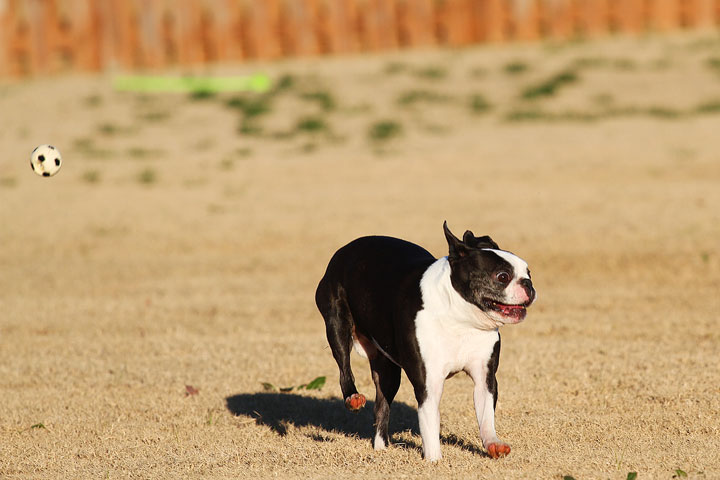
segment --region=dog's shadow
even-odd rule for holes
[[[267,426],[281,436],[287,435],[289,424],[297,427],[310,426],[317,427],[329,433],[338,433],[348,436],[371,440],[374,435],[373,418],[374,402],[368,401],[365,407],[356,414],[347,410],[342,400],[338,398],[325,399],[288,393],[274,393],[263,392],[234,395],[226,398],[226,406],[233,415],[253,418],[256,424]],[[408,431],[414,436],[419,436],[417,410],[401,402],[393,402],[391,409],[389,429],[392,436],[393,432]],[[476,446],[453,435],[445,435],[441,437],[442,443],[455,446],[471,453],[486,456],[485,452]],[[403,439],[400,445],[421,451],[421,444]],[[328,441],[327,437],[315,434],[309,437],[321,442]]]

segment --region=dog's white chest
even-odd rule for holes
[[[478,308],[465,302],[455,291],[450,283],[448,260],[443,258],[439,260],[428,269],[421,282],[421,290],[423,298],[423,309],[419,311],[415,319],[416,335],[421,355],[425,364],[427,376],[446,376],[464,370],[474,376],[485,371],[495,345],[499,338],[499,333],[492,323],[485,324],[486,317]]]
[[[428,375],[446,377],[451,374],[461,371],[466,371],[474,376],[485,372],[494,347],[499,338],[499,334],[497,330],[486,331],[467,328],[458,328],[452,325],[452,321],[435,316],[432,312],[422,311],[416,319],[416,333],[420,350]]]

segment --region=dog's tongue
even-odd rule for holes
[[[525,314],[525,307],[521,305],[504,305],[499,305],[503,315],[506,316],[515,318],[520,319],[524,318]]]

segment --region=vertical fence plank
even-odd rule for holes
[[[360,38],[361,49],[367,51],[374,51],[392,49],[397,48],[398,42],[395,33],[397,29],[396,25],[395,6],[394,0],[365,0],[359,5],[358,26]]]
[[[199,55],[200,60],[202,64],[215,63],[221,60],[225,54],[226,45],[224,34],[226,30],[225,25],[227,18],[227,12],[224,5],[215,1],[201,0],[199,4],[199,30],[198,34],[200,42]]]
[[[711,28],[715,23],[713,7],[716,0],[687,0],[681,1],[679,6],[680,10],[680,22],[681,26],[691,28]],[[720,5],[720,1],[716,2]]]
[[[319,6],[315,0],[297,0],[283,3],[280,18],[280,33],[282,52],[285,55],[314,55],[320,53],[320,48],[318,35],[320,26],[318,20],[318,14]]]
[[[638,33],[646,29],[650,16],[648,0],[610,0],[609,4],[608,15],[609,26],[611,31],[615,31],[629,33]]]
[[[358,11],[355,0],[325,0],[318,5],[318,45],[321,53],[347,53],[359,51],[359,38],[357,29]]]
[[[650,17],[650,27],[661,32],[667,31],[677,27],[679,22],[678,1],[676,0],[654,0],[651,2]]]
[[[117,60],[118,65],[125,69],[131,69],[137,65],[136,58],[139,40],[136,27],[137,23],[132,2],[124,0],[110,0],[110,8],[108,21],[113,27],[111,33],[111,42],[114,48],[114,56]]]
[[[265,0],[261,2],[249,1],[243,2],[243,39],[245,57],[252,58],[275,59],[282,55],[282,50],[279,36],[281,9],[280,0]]]
[[[500,42],[507,41],[511,36],[511,30],[516,30],[515,11],[515,7],[506,0],[483,0],[477,3],[477,5],[470,17],[475,19],[472,42],[482,41],[495,42]]]
[[[224,0],[223,4],[225,8],[226,16],[224,24],[224,39],[226,46],[223,51],[223,60],[229,62],[242,60],[244,58],[243,54],[242,35],[241,31],[242,25],[242,9],[240,4],[235,0]]]
[[[541,35],[541,9],[540,0],[515,0],[513,4],[512,16],[514,20],[514,38],[523,41],[534,41],[540,39]]]
[[[398,32],[397,36],[399,46],[404,47],[412,47],[432,45],[436,43],[436,38],[434,34],[434,9],[433,0],[399,0],[396,4],[396,13],[398,25]]]
[[[562,39],[577,35],[596,36],[609,30],[632,33],[649,29],[664,31],[679,28],[708,28],[720,23],[720,0],[182,0],[0,0],[0,76],[36,74],[70,69],[93,71],[120,66],[125,69],[144,68],[156,69],[175,64],[192,65],[257,58],[269,59],[284,55],[308,55],[382,50],[438,44],[457,46],[489,41],[534,40],[545,37]]]
[[[0,76],[10,76],[9,66],[10,62],[9,56],[8,37],[8,33],[10,29],[10,4],[6,1],[0,0]]]
[[[589,37],[596,37],[608,31],[608,4],[607,0],[588,0],[579,6],[580,10],[580,31],[585,35]]]
[[[102,70],[101,31],[100,18],[95,1],[89,0],[83,0],[86,14],[84,27],[75,41],[82,47],[78,59],[79,64],[82,69],[96,72]]]
[[[550,0],[548,4],[550,20],[550,36],[557,40],[563,40],[569,38],[572,34],[572,13],[570,4],[570,0]]]
[[[439,0],[436,4],[436,37],[439,43],[454,46],[461,46],[473,43],[477,19],[477,11],[472,0]]]

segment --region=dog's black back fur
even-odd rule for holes
[[[415,244],[395,238],[382,236],[369,236],[357,239],[338,250],[332,258],[316,292],[316,303],[322,314],[344,308],[339,303],[345,302],[356,330],[367,337],[372,339],[391,357],[404,368],[409,356],[417,358],[417,346],[414,338],[407,338],[407,332],[414,332],[414,317],[421,308],[420,281],[423,274],[436,259],[425,249]],[[328,278],[336,279],[331,286]],[[368,284],[374,285],[372,289],[366,288]]]

